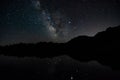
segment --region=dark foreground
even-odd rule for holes
[[[50,59],[50,58],[43,59],[37,58],[33,57],[35,58],[26,57],[24,58],[10,57],[4,56],[0,56],[0,80],[9,80],[7,79],[14,80],[120,80],[120,73],[119,71],[115,71],[110,68],[111,67],[100,65],[97,61],[81,62],[74,60],[71,58],[67,56],[63,56],[55,57]]]
[[[0,55],[4,55],[5,56],[0,56],[0,80],[9,80],[7,79],[16,80],[120,80],[120,55],[119,57],[120,51],[120,26],[118,26],[113,28],[109,28],[105,31],[99,33],[93,37],[82,36],[75,38],[70,41],[66,43],[48,43],[42,42],[34,44],[25,44],[23,43],[5,46],[0,46]],[[62,55],[68,55],[66,56],[60,56]],[[10,57],[10,56],[14,56],[15,57]],[[58,56],[60,57],[55,57]]]

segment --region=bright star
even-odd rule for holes
[[[71,76],[71,80],[75,79],[73,78],[75,77]]]

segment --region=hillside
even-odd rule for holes
[[[43,58],[49,57],[49,58],[57,56],[66,55],[70,56],[75,59],[81,61],[85,61],[96,60],[106,65],[110,65],[112,67],[116,69],[120,67],[119,64],[119,60],[120,60],[118,55],[120,52],[120,46],[119,48],[120,42],[120,26],[116,26],[118,27],[111,27],[107,29],[105,30],[107,31],[100,32],[93,37],[84,36],[80,36],[73,39],[66,43],[55,43],[49,42],[51,43],[42,42],[34,44],[27,44],[23,43],[11,45],[2,47],[1,45],[0,50],[0,54],[3,55],[13,56],[22,57],[26,57],[24,56],[31,57],[29,56],[34,57],[32,56]]]

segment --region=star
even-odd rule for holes
[[[70,79],[73,80],[74,78],[72,75]]]
[[[48,20],[50,20],[52,18],[48,16]]]
[[[71,24],[71,21],[68,21],[68,24]]]

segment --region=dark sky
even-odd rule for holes
[[[25,42],[29,43],[34,42],[38,42],[40,41],[45,42],[43,41],[63,42],[68,40],[72,38],[73,37],[80,35],[85,35],[92,36],[96,34],[97,32],[102,31],[111,26],[115,26],[120,25],[120,0],[1,0],[0,3],[0,45],[12,44],[14,43]]]

